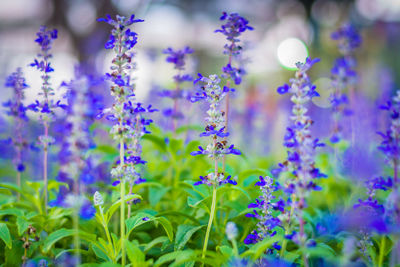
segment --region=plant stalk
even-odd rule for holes
[[[202,259],[204,259],[206,254],[210,232],[212,227],[212,223],[213,221],[216,208],[216,202],[217,190],[216,185],[213,185],[212,202],[211,207],[209,220],[206,232],[206,234],[203,247],[202,255]],[[202,265],[204,266],[204,262]]]
[[[47,213],[48,193],[48,142],[47,144],[49,127],[47,123],[47,122],[44,123],[45,137],[44,149],[43,164],[43,170],[44,192],[44,209],[46,215]]]
[[[379,259],[378,266],[381,267],[383,266],[384,256],[386,241],[386,237],[384,236],[382,236],[379,252]]]
[[[120,192],[121,203],[120,210],[120,225],[121,245],[121,263],[123,267],[126,265],[126,259],[125,238],[125,181],[124,177],[122,177],[120,185],[121,185]],[[121,136],[120,145],[120,165],[123,166],[124,164],[124,143],[122,138]],[[120,122],[121,127],[122,129],[122,122]]]

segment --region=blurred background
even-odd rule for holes
[[[220,73],[226,59],[222,52],[226,41],[223,35],[213,31],[221,26],[219,19],[222,11],[237,12],[249,20],[255,31],[246,32],[241,38],[245,49],[243,60],[248,75],[237,89],[233,111],[232,137],[247,152],[263,154],[272,152],[282,157],[282,139],[290,111],[289,98],[276,94],[276,88],[292,78],[294,64],[308,56],[321,58],[321,62],[316,65],[311,74],[322,97],[313,99],[315,105],[312,109],[317,125],[315,134],[323,138],[329,135],[329,119],[330,70],[335,59],[339,54],[336,44],[330,37],[331,33],[345,22],[351,22],[361,33],[364,42],[357,53],[359,80],[356,90],[362,100],[360,106],[360,131],[367,132],[371,128],[369,140],[375,138],[375,128],[382,128],[384,123],[377,113],[377,103],[385,101],[398,86],[400,79],[400,0],[364,0],[346,1],[312,0],[173,0],[166,1],[131,0],[0,0],[0,86],[2,91],[0,101],[4,101],[11,96],[11,90],[3,86],[6,77],[18,67],[22,67],[29,85],[26,102],[31,103],[37,95],[41,81],[39,71],[29,67],[39,49],[34,41],[40,24],[59,29],[59,37],[53,45],[53,66],[55,70],[51,79],[54,89],[63,81],[70,81],[74,75],[74,66],[79,63],[85,66],[86,72],[96,75],[101,75],[108,71],[112,55],[104,46],[110,31],[109,25],[95,20],[101,16],[119,14],[128,16],[133,13],[146,22],[133,25],[139,36],[136,59],[138,68],[134,75],[137,79],[137,92],[139,99],[156,106],[163,105],[151,92],[154,88],[173,88],[174,69],[166,62],[162,50],[168,47],[179,48],[189,45],[196,51],[190,57],[187,72],[194,75],[198,72],[205,74]],[[110,98],[107,86],[99,87],[106,101]],[[201,118],[191,117],[191,123],[202,124]],[[64,94],[61,88],[57,94]]]

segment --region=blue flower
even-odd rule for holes
[[[185,65],[185,63],[186,55],[191,54],[195,51],[188,46],[187,46],[180,50],[174,50],[173,48],[169,47],[167,49],[163,50],[163,53],[168,55],[166,59],[167,62],[170,63],[174,64],[174,68],[179,70],[183,70]]]
[[[27,149],[29,145],[23,136],[25,135],[26,123],[28,120],[26,113],[27,107],[22,103],[25,98],[25,90],[28,86],[25,81],[20,67],[13,73],[7,77],[5,86],[13,89],[13,95],[11,99],[3,104],[3,107],[7,108],[7,114],[13,117],[15,121],[13,130],[12,134],[13,138],[13,142],[10,142],[14,147],[15,152],[13,161],[15,168],[18,172],[22,172],[25,170],[25,166],[23,163],[23,158],[26,153]]]
[[[225,24],[221,25],[221,28],[214,31],[221,33],[226,36],[226,39],[231,42],[225,45],[225,54],[240,54],[241,47],[235,44],[240,41],[238,38],[242,33],[248,30],[253,30],[254,28],[250,26],[247,20],[236,13],[232,13],[228,15],[225,11],[220,18],[220,20],[225,22]]]
[[[257,230],[255,230],[244,240],[245,244],[249,244],[256,243],[263,240],[265,238],[271,237],[277,233],[273,229],[281,224],[280,220],[272,215],[272,210],[280,210],[282,205],[284,206],[285,202],[281,202],[277,204],[273,203],[274,198],[276,197],[271,194],[278,189],[278,186],[274,186],[272,178],[268,177],[269,176],[264,177],[260,176],[259,181],[255,183],[255,186],[259,186],[262,193],[262,195],[257,198],[254,203],[250,203],[247,208],[253,209],[251,213],[247,213],[245,216],[249,218],[254,218],[258,219]],[[280,247],[277,243],[276,248]]]
[[[288,91],[289,93],[290,87],[288,84],[284,84],[284,85],[277,88],[277,92],[280,94],[286,94]]]
[[[345,53],[346,53],[355,49],[361,46],[362,43],[362,39],[358,32],[354,26],[350,24],[345,24],[336,31],[331,34],[331,38],[334,40],[339,41],[339,49]]]
[[[93,218],[95,216],[96,210],[94,206],[92,205],[90,201],[85,201],[85,202],[80,209],[79,214],[80,218],[85,220],[89,220]]]

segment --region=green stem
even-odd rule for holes
[[[106,221],[104,217],[103,209],[100,205],[100,211],[102,219],[102,224],[106,234],[108,242],[110,243],[113,248],[113,254],[111,258],[113,259],[113,263],[117,263],[115,261],[115,248],[113,243],[111,237]]]
[[[210,232],[212,227],[212,223],[213,221],[216,208],[216,202],[217,190],[216,185],[213,185],[212,202],[211,207],[209,220],[206,232],[206,234],[203,247],[202,256],[202,260],[203,258],[204,260],[207,249]],[[204,262],[203,265],[204,267]]]
[[[76,208],[74,211],[73,217],[74,235],[74,243],[75,255],[77,258],[78,264],[76,265],[80,265],[81,261],[80,246],[79,227],[79,218],[78,211]]]
[[[293,215],[295,207],[296,194],[292,194],[292,203],[288,219],[287,224],[285,231],[285,236],[289,234],[290,230],[291,223],[291,219]],[[282,247],[280,251],[280,256],[282,259],[286,250],[287,243],[287,239],[285,237],[282,244]]]
[[[382,236],[380,247],[379,254],[379,259],[378,266],[381,267],[383,266],[384,257],[385,245],[386,237],[384,236]]]
[[[284,238],[281,249],[280,253],[280,257],[283,258],[284,256],[284,255],[286,248],[287,244],[287,240],[284,236]],[[286,236],[286,233],[285,234]]]
[[[123,176],[121,179],[120,198],[121,198],[120,215],[120,221],[121,251],[121,263],[123,267],[126,265],[126,260],[125,239],[125,179]],[[121,137],[120,144],[120,163],[122,167],[124,164],[124,143],[122,138]],[[122,127],[122,123],[120,123],[121,125],[121,129]]]
[[[231,241],[233,248],[235,257],[239,257],[239,254],[237,244],[236,239],[232,239]]]
[[[43,165],[43,175],[44,187],[43,191],[44,195],[44,211],[47,216],[47,212],[48,194],[48,170],[47,172],[48,166],[48,147],[47,140],[49,128],[47,122],[45,122],[44,127],[45,133],[45,137],[46,137],[44,146]]]

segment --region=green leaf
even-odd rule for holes
[[[20,217],[24,216],[24,214],[22,210],[14,208],[12,208],[8,209],[0,210],[0,216],[7,215],[13,215],[17,217],[22,216]]]
[[[52,233],[44,240],[43,247],[44,252],[46,252],[47,253],[56,242],[66,237],[72,236],[75,232],[74,230],[62,228]]]
[[[162,186],[164,187],[159,187],[155,188],[153,187],[149,188],[149,201],[151,206],[155,206],[161,199],[171,188],[172,187],[168,187]]]
[[[69,184],[67,183],[61,182],[54,180],[49,180],[48,183],[48,190],[50,191],[54,189],[54,190],[59,191],[59,189],[61,186],[65,186],[65,187],[69,188]]]
[[[27,229],[31,223],[20,217],[17,217],[16,224],[17,224],[18,234],[20,236],[24,235],[23,234]]]
[[[0,186],[0,194],[5,195],[11,196],[12,194],[10,190],[6,188],[1,188]]]
[[[155,217],[152,215],[148,213],[143,212],[139,212],[139,213],[132,217],[126,220],[125,225],[126,223],[127,232],[127,236],[129,236],[132,231],[137,227],[145,223],[150,222],[152,221],[156,223],[160,223],[163,227],[168,237],[172,242],[173,238],[173,229],[171,224],[166,218],[162,217]],[[144,220],[142,219],[147,218]]]
[[[336,256],[336,254],[334,250],[329,246],[323,243],[318,243],[316,247],[311,247],[306,249],[307,253],[311,257],[316,257],[320,258],[322,257],[326,259],[334,259]]]
[[[192,260],[196,257],[196,255],[195,251],[191,250],[185,250],[183,251],[175,251],[164,255],[159,258],[154,264],[155,267],[156,267],[171,261],[175,261],[181,263]]]
[[[224,193],[228,193],[232,191],[238,191],[243,194],[243,195],[247,197],[248,200],[251,200],[251,198],[249,194],[239,186],[223,186],[225,187],[220,187],[217,192],[218,200]]]
[[[23,190],[14,184],[8,183],[0,183],[0,187],[14,191],[18,192],[22,194],[23,192]]]
[[[166,218],[162,217],[157,217],[156,219],[163,227],[166,233],[170,240],[171,242],[173,239],[173,229],[172,225]]]
[[[176,211],[170,210],[172,211],[167,211],[159,213],[158,216],[165,216],[172,215],[184,217],[194,222],[195,224],[200,225],[200,222],[194,217],[182,212]],[[246,209],[247,208],[247,204],[245,204]]]
[[[282,236],[280,236],[278,234],[271,238],[265,239],[251,247],[250,249],[241,254],[241,257],[246,257],[251,256],[252,260],[256,260],[257,259],[266,252],[268,248],[270,248],[273,244],[274,243],[280,240],[282,240]]]
[[[234,254],[233,249],[230,247],[225,245],[223,246],[218,246],[217,249],[218,250],[227,258],[229,258],[233,256]]]
[[[186,131],[192,130],[198,132],[202,132],[204,130],[202,126],[200,125],[185,125],[181,126],[176,129],[176,133],[178,134],[184,132],[188,132]]]
[[[95,244],[91,244],[91,247],[97,257],[102,259],[106,261],[111,261],[111,260],[107,255],[105,252],[104,248],[101,248],[101,246]]]
[[[142,212],[138,212],[135,216],[129,218],[125,221],[127,233],[127,237],[129,237],[130,233],[137,227],[141,225],[154,220],[154,216],[150,214]],[[147,218],[149,219],[144,220],[142,219]]]
[[[165,152],[167,151],[166,144],[164,140],[156,136],[151,134],[147,134],[142,137],[143,140],[147,140],[151,142],[157,146],[158,146],[161,151]]]
[[[5,247],[4,252],[4,267],[13,266],[22,266],[22,257],[24,254],[23,242],[20,240],[13,240],[12,243],[12,248]],[[1,261],[0,265],[1,267],[3,262]]]
[[[146,266],[147,265],[145,262],[145,255],[136,244],[133,243],[135,242],[126,242],[127,254],[127,255],[129,259],[132,264],[131,266],[136,267]]]
[[[6,224],[4,223],[0,223],[0,237],[5,243],[10,250],[12,247],[12,241],[11,237],[10,232]]]
[[[108,223],[112,216],[118,208],[119,208],[121,204],[121,200],[117,200],[105,213],[105,218],[107,223]],[[141,196],[136,194],[131,194],[133,195],[125,196],[125,202],[127,202],[134,199],[142,199],[142,197]]]
[[[185,245],[195,232],[204,227],[205,226],[201,226],[183,225],[179,225],[177,230],[174,248],[175,250],[179,250],[183,249]]]
[[[106,145],[98,145],[93,149],[91,149],[88,153],[89,155],[96,154],[101,154],[102,156],[102,160],[107,161],[111,161],[113,160],[118,156],[119,152],[114,146]]]
[[[158,237],[150,242],[145,246],[144,251],[146,252],[152,248],[156,245],[161,243],[165,243],[164,242],[169,240],[170,239],[166,236],[162,236]]]

